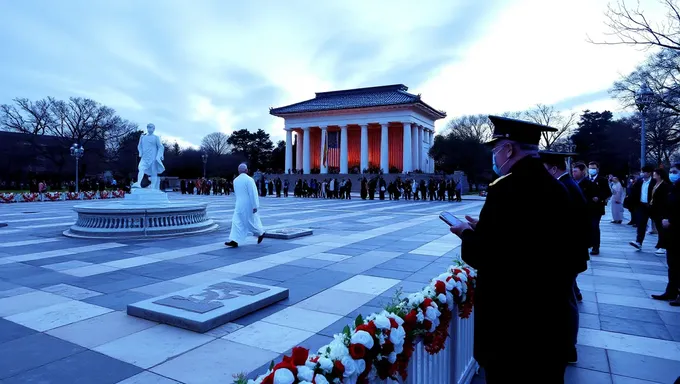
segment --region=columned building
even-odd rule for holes
[[[445,117],[447,113],[435,109],[422,101],[420,95],[409,94],[406,86],[400,84],[383,86],[317,93],[315,98],[286,106],[270,109],[270,114],[285,119],[286,145],[285,170],[302,170],[305,175],[314,171],[324,174],[334,167],[342,174],[348,174],[349,170],[357,168],[361,172],[368,169],[382,169],[385,174],[394,169],[404,173],[417,170],[427,173],[434,173],[434,163],[428,154],[434,138],[434,122]],[[293,164],[293,134],[296,138],[296,164]]]

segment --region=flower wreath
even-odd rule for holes
[[[101,199],[105,199],[109,197],[109,192],[105,190],[100,192],[100,197]]]
[[[90,200],[95,198],[96,194],[96,192],[92,191],[85,191],[87,192],[83,192],[84,199],[86,200]]]
[[[78,200],[79,196],[79,194],[75,192],[68,192],[66,195],[66,199],[69,200]]]
[[[14,193],[0,193],[0,201],[1,199],[3,203],[10,203],[14,201],[15,197]]]
[[[417,343],[421,339],[428,354],[435,354],[442,350],[449,335],[449,326],[455,309],[460,318],[469,318],[473,310],[476,281],[476,272],[460,262],[434,279],[420,292],[414,293],[401,300],[398,295],[396,300],[384,310],[366,317],[358,316],[352,327],[346,326],[342,333],[334,335],[333,341],[328,345],[321,347],[316,354],[310,354],[306,348],[294,347],[291,356],[285,356],[279,364],[272,363],[268,372],[254,379],[248,380],[244,374],[236,375],[234,384],[288,384],[369,383],[390,378],[406,380],[408,365]]]
[[[123,198],[125,196],[125,192],[122,190],[116,190],[112,192],[113,199],[114,198]]]
[[[61,196],[61,193],[59,192],[48,192],[44,195],[48,200],[53,201],[55,201],[60,200]]]
[[[39,195],[36,193],[22,193],[21,195],[24,202],[31,202],[35,201],[38,197]]]

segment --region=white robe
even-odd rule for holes
[[[258,213],[253,214],[253,209],[257,208],[259,211],[259,199],[256,185],[253,179],[245,173],[241,173],[233,182],[234,193],[236,197],[236,202],[231,226],[231,230],[229,240],[241,244],[244,240],[249,232],[256,236],[262,235],[264,230]]]

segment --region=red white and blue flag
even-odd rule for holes
[[[326,151],[325,158],[325,163],[327,163],[327,167],[339,167],[339,162],[340,152],[339,146],[340,136],[339,138],[340,131],[334,131],[332,132],[327,132],[327,138],[325,147]]]

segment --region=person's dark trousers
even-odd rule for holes
[[[648,204],[641,204],[636,211],[637,215],[637,232],[636,243],[642,244],[645,238],[647,228],[647,224],[649,220],[650,216],[650,210]]]
[[[599,250],[600,246],[600,239],[601,235],[600,228],[600,222],[603,215],[595,215],[591,216],[591,247],[595,250]]]
[[[654,216],[653,221],[656,227],[658,235],[658,240],[655,248],[660,249],[666,249],[668,245],[667,234],[667,229],[663,228],[662,220],[664,220],[660,217],[655,217]]]
[[[668,282],[665,293],[671,296],[677,296],[680,289],[680,244],[675,244],[680,242],[679,240],[674,240],[673,244],[668,244],[667,252],[666,253],[668,268]]]
[[[529,372],[524,368],[519,365],[512,366],[508,364],[483,366],[485,382],[487,384],[507,384],[513,382],[519,382],[517,378],[527,378],[530,380],[520,380],[524,383],[557,384],[564,384],[564,377],[567,363],[559,363],[553,362],[549,364],[536,362],[536,369]]]

